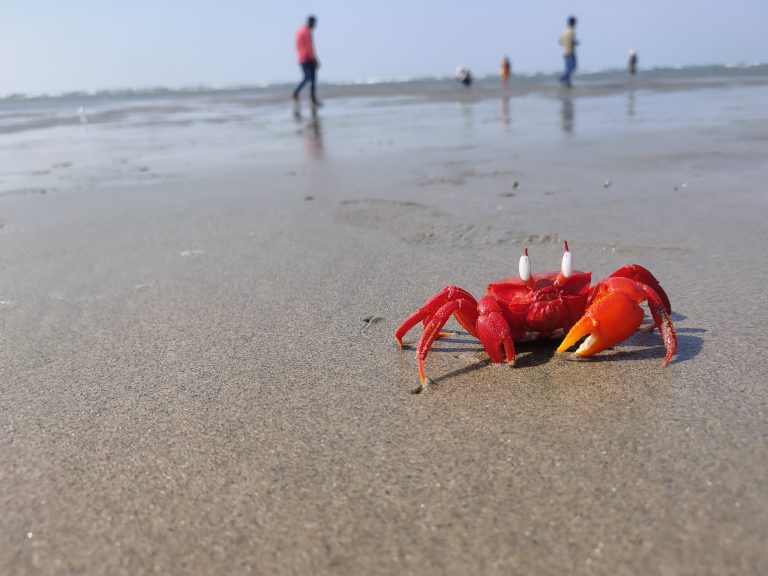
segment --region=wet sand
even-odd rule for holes
[[[764,262],[768,125],[754,95],[723,91],[550,97],[419,104],[364,109],[329,100],[318,118],[267,117],[262,123],[111,130],[77,126],[5,137],[0,152],[0,572],[11,574],[280,574],[763,574],[768,572],[768,394],[764,359],[766,314]],[[671,298],[679,339],[679,353],[665,369],[659,334],[642,333],[589,361],[575,361],[547,344],[519,345],[516,368],[492,366],[477,342],[463,332],[434,346],[425,365],[434,383],[420,394],[409,393],[418,380],[414,351],[397,349],[392,332],[411,311],[448,282],[482,295],[486,282],[514,274],[522,248],[528,247],[535,271],[557,268],[564,238],[571,244],[577,267],[600,277],[631,261],[654,271]],[[686,113],[687,103],[711,104]]]

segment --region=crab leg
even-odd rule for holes
[[[671,314],[671,307],[670,302],[665,292],[659,282],[651,272],[642,266],[635,264],[629,264],[618,269],[608,276],[609,278],[618,277],[625,277],[642,283],[652,288],[662,300],[665,309],[668,314]]]
[[[416,354],[419,366],[419,373],[422,385],[426,384],[426,379],[423,363],[434,341],[439,335],[443,327],[454,313],[458,319],[460,316],[470,321],[473,326],[472,333],[477,337],[474,329],[474,325],[477,318],[477,305],[473,298],[470,302],[467,298],[466,299],[452,300],[446,303],[435,313],[431,317],[425,327],[418,344]]]
[[[592,297],[592,302],[580,320],[573,326],[557,349],[557,353],[562,353],[586,336],[588,337],[574,353],[578,356],[591,356],[628,338],[638,329],[644,316],[640,303],[647,301],[656,326],[659,330],[665,343],[666,355],[663,364],[667,365],[677,348],[677,339],[673,323],[659,294],[650,286],[625,277],[618,276],[605,279],[596,285]]]
[[[477,302],[473,296],[465,290],[456,286],[448,285],[432,297],[421,307],[408,317],[396,330],[395,336],[399,346],[403,347],[402,339],[408,331],[421,321],[426,327],[434,315],[447,303],[461,299],[469,301],[473,306],[474,314],[467,315],[462,308],[456,309],[455,313],[457,321],[473,336],[478,337],[475,328],[476,310]]]
[[[478,336],[492,361],[498,364],[503,363],[505,359],[507,363],[514,364],[515,358],[515,350],[510,328],[497,301],[491,296],[485,296],[478,302],[478,311],[477,328]]]

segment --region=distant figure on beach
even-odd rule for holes
[[[312,32],[316,25],[317,21],[316,16],[309,16],[305,25],[298,29],[296,33],[296,47],[298,60],[303,72],[303,79],[296,88],[293,93],[293,99],[298,103],[300,93],[306,83],[310,81],[310,93],[313,106],[317,106],[321,105],[316,96],[316,75],[320,65],[314,49]]]
[[[469,69],[465,67],[459,66],[456,73],[456,79],[462,84],[467,87],[470,87],[472,83],[472,77],[471,73]]]
[[[576,47],[579,43],[575,37],[576,18],[572,16],[568,18],[566,29],[562,33],[560,37],[559,42],[562,47],[563,52],[565,69],[563,74],[560,78],[560,82],[568,88],[571,88],[571,77],[577,66],[576,55]]]
[[[508,84],[511,74],[511,62],[508,57],[504,57],[501,64],[500,71],[501,80],[504,85]]]
[[[628,68],[629,73],[633,76],[636,74],[637,70],[638,57],[636,51],[633,49],[629,51]]]

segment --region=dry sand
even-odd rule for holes
[[[212,127],[193,135],[205,150],[195,152],[180,135],[171,149],[151,129],[109,145],[110,132],[23,134],[0,150],[0,572],[4,574],[743,574],[768,574],[768,396],[764,356],[768,125],[764,120],[720,117],[667,127],[663,96],[625,94],[608,98],[428,104],[356,116],[336,112],[330,99],[317,122],[305,117],[271,145]],[[551,345],[520,345],[518,368],[491,366],[478,343],[464,333],[436,345],[425,365],[435,383],[418,396],[408,393],[418,381],[414,352],[397,349],[392,332],[408,314],[447,282],[481,294],[487,281],[514,274],[521,249],[528,246],[535,271],[558,267],[562,239],[569,239],[578,267],[600,277],[628,262],[639,262],[654,271],[671,297],[680,343],[678,354],[666,369],[659,335],[641,334],[588,362],[555,355]],[[638,123],[604,131],[599,120],[612,104]],[[687,99],[719,97],[682,94],[675,102],[684,109]]]

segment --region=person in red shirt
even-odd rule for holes
[[[293,99],[298,102],[300,93],[306,83],[310,81],[310,91],[312,104],[319,107],[320,103],[316,97],[316,73],[320,65],[314,50],[312,32],[317,22],[316,16],[309,16],[305,25],[298,29],[296,33],[296,47],[299,63],[302,69],[304,77],[293,93]]]

